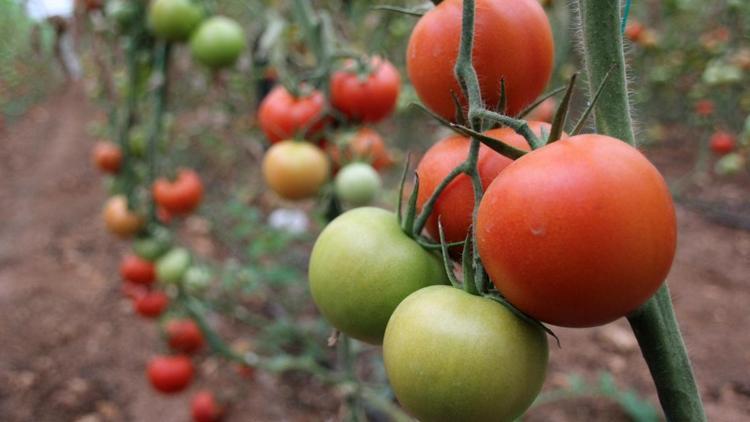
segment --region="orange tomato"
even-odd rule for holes
[[[330,166],[329,161],[324,152],[318,147],[308,142],[287,140],[273,145],[267,152],[263,160],[262,167],[264,177],[266,182],[272,190],[285,199],[297,200],[315,196],[328,179],[330,174]]]
[[[122,238],[128,238],[132,236],[142,229],[144,224],[144,218],[140,215],[128,209],[127,198],[123,195],[117,195],[108,199],[104,207],[102,215],[107,229],[114,234]]]

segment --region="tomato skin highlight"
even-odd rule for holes
[[[328,179],[330,174],[330,163],[324,152],[316,146],[308,142],[287,140],[273,145],[266,153],[263,160],[262,167],[264,178],[269,187],[281,197],[291,200],[299,200],[315,196]]]
[[[193,365],[189,358],[185,356],[177,355],[179,356],[158,356],[154,358],[148,363],[147,374],[149,380],[154,388],[158,391],[167,394],[171,394],[179,392],[185,389],[191,383],[194,373]]]
[[[223,418],[223,408],[216,400],[213,394],[209,391],[204,390],[197,393],[193,398],[191,404],[191,414],[194,422],[220,422]]]
[[[272,90],[263,100],[259,106],[258,115],[259,125],[271,144],[287,139],[299,136],[306,138],[316,135],[326,125],[326,119],[324,115],[324,97],[322,92],[314,90],[308,95],[296,98],[283,87],[279,85]],[[304,133],[299,133],[304,129],[309,129]]]
[[[507,115],[515,115],[539,96],[547,85],[552,72],[554,51],[551,27],[543,9],[536,0],[477,0],[473,57],[473,63],[478,76],[482,97],[489,109],[495,107],[499,103],[501,88],[501,79],[505,79],[507,98]],[[451,91],[459,95],[462,106],[467,105],[453,72],[458,53],[461,30],[462,0],[445,0],[421,17],[410,36],[407,52],[407,69],[409,77],[422,102],[434,112],[449,120],[455,120],[455,109]]]
[[[467,175],[460,175],[451,182],[438,199],[426,226],[427,231],[434,240],[439,240],[438,217],[442,225],[447,242],[459,242],[465,239],[471,226],[474,203],[474,195],[471,180]],[[428,150],[420,161],[416,170],[419,177],[419,189],[416,209],[420,211],[441,182],[454,168],[464,162],[468,156],[471,141],[467,137],[453,136],[439,141]],[[478,160],[478,169],[482,183],[485,188],[513,161],[483,145],[481,145]],[[509,128],[501,128],[484,132],[490,137],[502,140],[508,144],[522,150],[529,150],[530,148],[526,140]],[[547,123],[530,121],[528,126],[539,135],[544,128],[548,133],[551,126]],[[457,247],[453,251],[460,252],[463,248]]]
[[[314,302],[325,318],[338,329],[356,339],[372,344],[381,344],[388,319],[396,306],[409,294],[425,286],[447,282],[442,263],[438,257],[425,250],[401,231],[394,213],[374,207],[363,207],[346,212],[331,222],[321,233],[316,241],[311,254],[309,268],[309,283]]]
[[[146,318],[157,318],[165,311],[169,304],[169,297],[163,292],[154,290],[146,292],[146,293],[135,298],[133,302],[134,308],[138,314]]]
[[[410,295],[397,307],[388,323],[383,344],[383,357],[389,381],[399,402],[420,420],[433,422],[446,421],[515,421],[531,404],[541,389],[546,373],[548,350],[545,334],[540,328],[523,321],[502,305],[490,299],[472,295],[449,286],[430,286],[422,289]]]
[[[165,332],[167,336],[169,346],[173,351],[189,354],[195,353],[203,347],[204,341],[202,331],[194,321],[190,319],[176,319],[168,322],[165,327]]]
[[[114,143],[103,141],[101,141],[96,143],[92,151],[92,160],[98,169],[106,173],[113,174],[117,174],[120,169],[123,156],[121,149]]]
[[[503,171],[488,188],[480,205],[477,222],[478,250],[489,275],[498,290],[520,310],[541,321],[565,327],[586,327],[600,325],[626,315],[640,306],[660,287],[670,269],[676,248],[676,217],[671,195],[661,174],[639,151],[623,142],[603,135],[578,135],[540,148],[517,160]]]
[[[155,272],[154,265],[150,262],[135,255],[128,255],[123,258],[120,267],[120,273],[122,278],[127,281],[138,284],[149,285],[153,283],[156,277]]]
[[[165,178],[160,178],[154,181],[152,191],[155,202],[167,211],[172,215],[184,215],[190,213],[196,209],[201,202],[204,190],[202,181],[197,173],[191,169],[180,169],[174,182],[171,182]]]
[[[331,78],[331,104],[350,119],[365,123],[374,123],[382,120],[390,115],[394,110],[397,104],[401,81],[397,69],[387,60],[378,57],[374,57],[370,59],[372,73],[363,80],[354,70],[355,65],[354,61],[348,61],[344,69],[334,72]]]

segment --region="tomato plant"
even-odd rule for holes
[[[229,18],[222,16],[215,16],[204,21],[192,36],[190,42],[191,51],[194,58],[199,62],[211,68],[218,68],[230,66],[234,64],[246,46],[244,29],[235,21]]]
[[[287,89],[280,85],[274,88],[263,100],[258,109],[258,120],[262,130],[272,144],[283,140],[300,136],[306,138],[316,135],[325,125],[324,107],[325,101],[322,92],[313,89],[308,93],[297,96],[291,94]]]
[[[180,392],[186,388],[190,383],[193,377],[194,371],[193,365],[189,358],[185,356],[178,355],[176,356],[159,356],[154,358],[148,363],[147,374],[149,380],[154,388],[160,392],[168,394]]]
[[[448,286],[432,286],[416,291],[399,304],[388,323],[383,344],[383,356],[389,381],[399,402],[421,421],[515,421],[532,403],[541,389],[545,376],[548,358],[547,341],[542,329],[520,319],[504,306],[488,298],[478,297]]]
[[[156,203],[167,211],[172,215],[183,215],[192,212],[201,202],[203,195],[203,184],[197,173],[191,169],[180,169],[174,182],[171,182],[165,178],[160,178],[155,181],[153,185],[153,196]]]
[[[224,411],[221,405],[217,401],[212,393],[206,390],[197,392],[192,400],[191,407],[191,413],[194,422],[218,422],[222,420]]]
[[[129,238],[141,230],[144,224],[144,220],[142,216],[128,209],[128,205],[126,197],[121,195],[115,195],[107,200],[104,207],[102,216],[107,229],[114,234],[122,238]]]
[[[441,261],[434,255],[426,251],[402,231],[394,213],[378,208],[365,207],[348,211],[331,222],[322,232],[316,241],[311,254],[309,268],[309,282],[313,300],[324,317],[339,330],[354,338],[373,344],[381,344],[388,319],[398,303],[411,293],[422,287],[447,282]]]
[[[150,262],[135,255],[128,255],[123,258],[120,267],[120,273],[123,280],[139,284],[152,284],[155,280],[155,274],[154,265]]]
[[[265,180],[269,187],[280,196],[286,199],[297,200],[315,196],[330,176],[330,167],[329,160],[321,149],[308,142],[287,140],[273,145],[267,152],[263,160],[262,169]]]
[[[501,88],[501,80],[505,80],[507,97],[507,114],[515,115],[539,96],[549,81],[553,64],[554,48],[550,24],[543,9],[536,0],[478,0],[474,33],[473,64],[478,75],[482,98],[488,107],[493,107],[499,103]],[[450,92],[459,96],[464,107],[466,103],[453,72],[459,47],[461,28],[462,0],[445,0],[428,12],[419,20],[410,37],[407,53],[407,68],[409,77],[421,101],[434,112],[449,120],[454,120],[456,111]]]
[[[92,159],[97,168],[106,173],[115,174],[120,170],[123,156],[121,149],[117,145],[110,142],[101,141],[96,143],[92,151]]]
[[[167,322],[165,326],[165,331],[169,346],[173,351],[188,354],[194,353],[203,347],[204,341],[202,332],[196,323],[190,319],[175,319]]]
[[[378,57],[373,57],[364,65],[360,65],[354,60],[347,61],[343,69],[332,74],[330,92],[332,105],[350,119],[366,123],[372,123],[377,122],[389,116],[395,108],[398,98],[401,83],[400,76],[396,68],[388,60]]]
[[[148,13],[148,23],[154,34],[169,41],[183,41],[187,40],[202,20],[203,14],[200,6],[194,3],[190,0],[154,0],[150,5]]]
[[[676,246],[676,220],[671,195],[660,173],[640,152],[623,142],[603,135],[577,135],[535,150],[511,164],[491,183],[480,205],[477,220],[477,234],[479,253],[490,277],[500,292],[519,309],[542,321],[561,326],[583,327],[603,324],[628,314],[650,298],[663,282],[671,266]]]
[[[169,304],[169,297],[163,292],[156,290],[152,290],[136,297],[133,302],[135,311],[140,315],[147,318],[157,318],[165,311]]]
[[[380,191],[382,182],[379,175],[375,169],[368,164],[356,162],[347,165],[340,170],[336,176],[335,181],[335,191],[338,197],[345,203],[355,207],[366,205],[372,202]]]
[[[186,249],[181,247],[177,247],[172,249],[156,261],[156,275],[158,280],[167,283],[176,283],[180,282],[190,266],[192,259],[190,252]]]

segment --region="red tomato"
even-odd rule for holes
[[[153,263],[143,259],[135,255],[128,255],[123,258],[120,267],[120,273],[122,278],[127,281],[134,283],[147,285],[152,284],[155,280],[155,271]]]
[[[718,131],[713,134],[710,139],[710,146],[713,152],[718,155],[726,155],[734,150],[736,145],[736,141],[735,137],[731,134],[723,131]]]
[[[344,69],[333,73],[331,80],[331,104],[350,119],[368,123],[378,122],[392,113],[397,103],[401,83],[398,71],[389,61],[378,57],[373,57],[370,61],[371,73],[364,78],[357,74],[356,65],[353,60],[348,61]]]
[[[324,127],[326,120],[324,114],[324,95],[319,91],[315,90],[303,97],[296,98],[289,93],[281,84],[275,88],[267,95],[259,106],[258,117],[260,126],[264,133],[272,144],[282,140],[299,137],[307,138],[318,133]]]
[[[555,98],[548,98],[536,107],[526,118],[527,120],[541,121],[545,122],[552,123],[557,109],[557,104]]]
[[[131,300],[135,300],[140,297],[148,293],[148,288],[142,284],[138,284],[125,280],[122,285],[121,290],[124,296]]]
[[[474,205],[474,196],[470,177],[461,174],[443,191],[435,206],[426,226],[428,232],[433,239],[439,240],[438,223],[439,216],[447,242],[464,241],[472,223],[472,216]],[[467,159],[470,147],[470,139],[459,136],[453,136],[440,141],[428,150],[417,167],[420,186],[417,202],[418,211],[420,210],[444,178],[457,166]],[[512,160],[483,145],[480,148],[478,167],[483,186],[486,188]],[[528,144],[524,138],[507,127],[488,131],[487,135],[505,142],[519,149],[529,150]],[[534,133],[540,134],[543,127],[548,133],[550,125],[543,122],[528,122]],[[461,251],[457,247],[454,251]]]
[[[97,168],[104,172],[112,174],[117,174],[121,166],[123,155],[120,147],[113,143],[105,141],[101,141],[96,143],[92,151],[92,159]]]
[[[191,407],[193,420],[195,422],[219,422],[223,417],[224,410],[220,404],[217,401],[212,393],[208,391],[199,391],[193,398]]]
[[[644,30],[644,26],[639,22],[635,20],[631,20],[627,23],[625,31],[625,35],[630,41],[635,42],[639,42]]]
[[[581,327],[600,325],[626,315],[640,306],[659,288],[670,269],[676,246],[676,220],[671,195],[660,172],[636,149],[614,138],[593,134],[570,137],[536,150],[517,160],[503,171],[488,188],[479,208],[477,223],[478,250],[489,275],[500,292],[519,309],[541,321],[560,326]]]
[[[539,96],[547,84],[552,71],[554,51],[551,27],[544,11],[537,0],[477,0],[473,57],[473,63],[478,75],[482,97],[489,107],[494,107],[498,104],[501,90],[501,79],[505,79],[507,96],[508,114],[515,115]],[[455,108],[451,95],[451,91],[460,97],[465,107],[466,103],[454,75],[454,68],[458,52],[461,29],[462,0],[445,0],[424,15],[419,21],[412,32],[407,51],[407,66],[408,74],[417,93],[427,107],[447,119],[454,120]]]
[[[346,133],[339,138],[336,143],[330,145],[327,149],[337,166],[341,166],[351,161],[358,160],[368,162],[377,170],[381,170],[390,166],[393,164],[393,158],[388,150],[384,140],[379,133],[368,127],[363,127],[352,133]],[[340,157],[340,151],[343,147],[344,152],[344,158]]]
[[[146,318],[155,318],[161,315],[169,305],[169,297],[164,292],[158,291],[150,291],[145,294],[138,297],[134,300],[134,307],[137,313]]]
[[[182,215],[190,213],[200,204],[203,194],[203,185],[201,179],[195,171],[190,169],[181,169],[178,173],[177,177],[173,183],[164,178],[160,178],[155,181],[153,185],[153,196],[156,203],[171,215]]]
[[[714,112],[715,108],[714,102],[705,98],[704,100],[699,100],[695,105],[695,111],[698,115],[703,117],[707,117],[711,116]]]
[[[192,319],[176,319],[168,322],[165,327],[166,334],[168,339],[168,343],[171,349],[177,352],[189,354],[196,352],[203,346],[204,340],[202,332],[197,324]]]
[[[185,356],[157,356],[150,361],[148,365],[147,372],[148,378],[155,389],[163,393],[171,394],[179,392],[186,388],[190,383],[193,377],[194,371],[193,365],[189,358]]]

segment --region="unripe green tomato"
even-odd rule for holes
[[[241,26],[235,21],[229,18],[221,16],[215,16],[203,22],[193,35],[190,42],[191,51],[194,58],[199,62],[211,68],[219,68],[233,65],[246,47],[245,34]]]
[[[135,254],[141,258],[150,261],[154,261],[163,255],[169,250],[172,241],[170,232],[162,227],[160,227],[152,231],[151,236],[138,238],[133,241],[132,247]]]
[[[381,189],[381,180],[379,175],[375,169],[370,165],[362,162],[356,162],[347,165],[340,170],[335,179],[335,191],[338,197],[345,203],[356,207],[366,205],[372,202]]]
[[[191,266],[186,272],[183,279],[183,285],[190,293],[199,293],[204,291],[209,287],[211,280],[211,272],[207,268],[200,266]]]
[[[156,265],[156,274],[159,281],[167,283],[177,283],[181,281],[185,274],[191,263],[191,254],[187,249],[179,247],[171,249],[168,253],[157,260]]]
[[[445,284],[447,280],[441,259],[427,251],[402,231],[394,213],[374,207],[363,207],[346,212],[331,222],[322,232],[316,241],[311,254],[309,268],[309,281],[313,300],[322,314],[334,327],[353,338],[372,344],[380,344],[389,318],[396,307],[406,296],[423,287],[436,284]]]
[[[420,290],[407,297],[395,310],[388,324],[383,344],[383,357],[389,381],[400,404],[422,422],[450,421],[494,422],[516,420],[530,406],[541,389],[545,376],[548,359],[548,349],[545,334],[540,328],[520,319],[504,306],[490,299],[471,295],[461,290],[447,286],[431,286]]]
[[[147,147],[145,134],[141,131],[135,131],[131,133],[128,141],[128,145],[130,149],[130,153],[134,156],[139,158],[143,158],[145,156]]]
[[[745,161],[744,157],[740,154],[735,152],[736,153],[730,153],[724,156],[716,162],[715,166],[715,170],[717,174],[722,175],[734,175],[742,171],[745,165]]]
[[[170,41],[183,41],[188,39],[201,21],[203,17],[203,13],[201,7],[189,0],[156,0],[152,2],[148,12],[148,20],[149,26],[154,34],[158,37]]]

